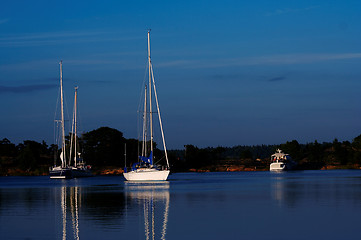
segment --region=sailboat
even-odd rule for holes
[[[77,91],[78,87],[75,87],[74,108],[73,114],[72,129],[72,138],[70,146],[70,153],[69,162],[67,162],[66,147],[65,138],[64,115],[64,108],[62,72],[62,61],[60,61],[60,102],[61,120],[56,120],[57,123],[60,123],[60,133],[59,133],[61,144],[61,152],[60,156],[61,164],[60,166],[55,165],[49,169],[50,178],[55,179],[65,179],[81,177],[88,177],[92,176],[91,170],[91,166],[85,164],[81,157],[81,153],[78,151],[77,136]],[[71,165],[72,155],[74,151],[74,166]],[[74,145],[74,150],[72,149]]]
[[[149,78],[148,84],[149,88],[145,83],[144,103],[143,120],[142,145],[142,149],[141,156],[139,156],[138,162],[134,163],[129,172],[125,166],[123,174],[126,180],[131,181],[162,181],[167,180],[168,176],[170,172],[169,168],[169,164],[166,147],[165,140],[161,118],[157,95],[153,71],[151,60],[150,47],[150,31],[148,31],[148,74]],[[154,148],[153,135],[153,123],[152,96],[154,95],[159,123],[162,139],[165,157],[167,165],[165,166],[158,166],[153,162],[154,160],[153,152]],[[148,129],[150,134],[149,139],[148,138]]]
[[[72,173],[72,177],[76,178],[79,177],[89,177],[93,176],[91,171],[91,167],[90,165],[86,165],[81,156],[81,154],[79,151],[78,143],[77,130],[77,95],[78,87],[75,87],[74,106],[73,111],[72,132],[72,136],[70,148],[70,152],[69,165],[70,167],[71,165],[72,154],[74,153],[74,159],[73,157],[74,164],[71,168]],[[74,151],[73,149],[74,146]]]
[[[72,174],[71,169],[67,164],[66,157],[66,149],[65,138],[64,117],[63,89],[62,72],[62,61],[60,61],[60,103],[61,107],[60,112],[61,110],[61,120],[56,120],[57,123],[60,123],[61,151],[60,157],[61,163],[60,167],[55,164],[55,165],[49,169],[49,172],[50,178],[57,179],[61,179],[72,178]]]

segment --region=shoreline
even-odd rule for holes
[[[193,168],[183,171],[177,171],[173,173],[185,173],[189,172],[194,173],[217,172],[242,172],[265,171],[269,171],[269,168],[254,167],[248,166],[208,166],[210,167],[205,167],[197,169]],[[0,176],[45,176],[49,175],[48,171],[42,171],[38,169],[34,170],[9,169],[5,173],[3,168],[3,172],[0,173]],[[123,173],[123,169],[118,167],[106,167],[108,168],[96,169],[93,172],[94,176],[101,176],[122,175]],[[319,169],[297,169],[300,170],[323,170],[321,171],[330,170],[361,170],[361,166],[357,164],[352,165],[330,165],[324,166]]]

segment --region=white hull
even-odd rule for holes
[[[286,169],[286,164],[282,162],[277,162],[279,163],[271,163],[270,166],[270,171],[285,171]]]
[[[65,176],[50,176],[50,179],[66,179],[69,177]]]
[[[276,162],[270,164],[270,171],[283,171],[292,170],[295,166],[296,164],[292,162],[292,163]]]
[[[271,158],[270,171],[276,171],[280,172],[281,171],[292,170],[296,167],[297,163],[293,161],[291,157],[287,154],[283,153],[282,150],[278,149],[277,149],[275,154],[271,155]]]
[[[169,170],[165,170],[147,169],[136,169],[138,170],[127,172],[128,173],[123,173],[123,175],[127,181],[163,181],[167,180],[168,176],[170,172]]]

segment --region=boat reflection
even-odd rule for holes
[[[169,188],[170,188],[169,182],[165,182],[125,182],[125,193],[127,198],[131,201],[136,201],[136,202],[142,210],[144,219],[144,231],[146,240],[151,239],[166,239],[166,233],[168,221],[170,198]]]
[[[274,179],[274,180],[271,184],[271,191],[273,199],[277,201],[277,203],[281,205],[282,204],[284,199],[285,199],[285,189],[284,182],[282,177],[279,176]]]
[[[79,187],[70,187],[63,186],[61,189],[61,196],[60,200],[62,223],[62,240],[69,239],[74,239],[79,240],[79,209],[81,206],[81,196]],[[72,230],[72,235],[67,237],[67,231]],[[71,219],[71,224],[67,222]],[[69,218],[68,216],[69,213]]]
[[[317,181],[314,182],[302,180],[292,174],[290,174],[287,172],[277,172],[274,178],[272,178],[271,185],[271,193],[272,199],[276,201],[279,206],[284,206],[294,208],[298,205],[303,201],[307,201],[311,198],[317,200],[321,191],[323,191],[322,183]],[[318,191],[314,191],[315,188]]]

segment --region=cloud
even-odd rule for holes
[[[265,56],[255,57],[248,59],[249,65],[277,65],[298,64],[311,63],[318,62],[334,60],[357,59],[361,58],[361,53],[340,53],[338,54],[291,54],[281,55]]]
[[[3,24],[9,21],[8,19],[0,19],[0,24]]]
[[[282,76],[278,77],[275,77],[267,80],[267,81],[272,82],[282,81],[286,79],[286,77]]]
[[[67,32],[61,32],[39,33],[32,33],[20,35],[13,35],[0,37],[0,47],[23,47],[36,46],[51,45],[75,43],[94,42],[101,42],[120,41],[142,39],[139,37],[126,37],[114,35],[114,32],[92,31],[86,32],[72,31]]]
[[[54,84],[38,84],[36,85],[26,85],[13,87],[5,86],[1,86],[0,84],[0,93],[24,93],[35,92],[44,91],[50,89],[56,88],[58,86]]]
[[[286,14],[291,13],[293,13],[307,11],[317,8],[321,7],[319,6],[309,6],[311,7],[301,8],[288,8],[278,9],[272,12],[267,13],[266,16],[273,16]]]
[[[183,60],[176,60],[174,61],[169,61],[156,64],[157,67],[171,67],[184,66],[188,66],[193,64],[194,63],[193,61]]]
[[[216,59],[212,58],[212,63],[208,59],[198,60],[190,60],[184,61],[168,62],[168,64],[160,64],[157,66],[168,67],[176,67],[194,69],[201,69],[229,67],[250,66],[255,66],[262,65],[264,66],[281,65],[312,64],[312,63],[323,62],[327,61],[340,60],[361,59],[361,53],[339,53],[335,54],[329,53],[331,54],[289,54],[279,55],[259,56],[240,58],[222,58]]]

